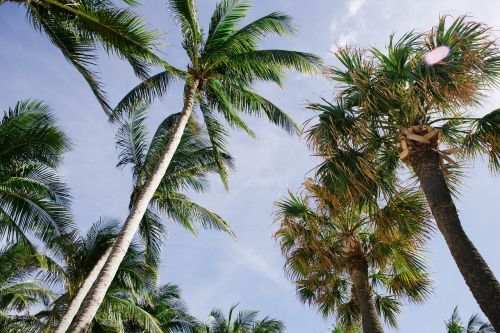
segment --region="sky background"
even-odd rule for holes
[[[325,320],[313,309],[301,304],[296,298],[294,287],[283,275],[283,259],[272,235],[276,228],[272,219],[273,201],[285,195],[288,189],[295,191],[315,164],[303,142],[270,125],[263,119],[250,119],[249,123],[258,136],[255,140],[241,133],[233,133],[230,145],[237,167],[230,179],[230,191],[225,193],[217,178],[212,178],[211,192],[194,197],[197,201],[223,216],[232,226],[238,237],[236,243],[223,233],[201,232],[196,238],[171,222],[161,270],[161,281],[179,284],[190,310],[201,319],[206,319],[211,308],[220,307],[227,311],[231,304],[239,302],[242,309],[253,309],[284,321],[290,333],[324,333],[330,330],[334,321],[331,317]],[[131,181],[129,171],[116,169],[117,152],[114,145],[115,127],[110,124],[84,81],[56,49],[26,22],[24,7],[7,4],[0,7],[0,109],[5,109],[25,97],[43,99],[52,107],[62,126],[72,139],[75,147],[66,157],[60,172],[71,188],[74,198],[73,210],[79,227],[84,231],[101,216],[126,218]],[[271,39],[263,46],[275,48],[279,47],[315,53],[323,57],[328,64],[334,63],[332,54],[337,44],[384,48],[392,32],[398,36],[411,29],[426,30],[436,23],[440,14],[458,15],[467,13],[493,27],[498,37],[500,3],[496,0],[422,0],[418,1],[384,0],[254,0],[254,7],[249,18],[254,19],[276,10],[284,11],[294,17],[300,29],[295,39]],[[444,332],[444,322],[457,304],[464,318],[476,313],[479,309],[462,279],[440,234],[436,233],[429,245],[428,259],[434,282],[434,293],[426,304],[405,306],[399,318],[400,332]],[[500,183],[481,162],[467,168],[468,177],[457,203],[464,228],[496,275],[500,278],[500,220],[499,215]],[[285,110],[299,123],[315,116],[304,107],[306,102],[332,97],[335,84],[319,77],[313,78],[291,75],[284,90],[269,86],[257,86],[258,90]],[[180,45],[179,34],[167,10],[165,1],[143,0],[144,6],[138,9],[152,26],[164,32],[164,51],[169,62],[185,67],[187,60]],[[127,64],[104,55],[99,60],[99,68],[113,104],[138,82]],[[165,99],[152,105],[148,122],[151,133],[166,115],[181,111],[181,85],[173,85]],[[200,21],[206,28],[216,0],[198,0]],[[494,91],[477,114],[483,114],[500,106],[500,90]]]

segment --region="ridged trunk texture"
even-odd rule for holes
[[[429,145],[416,142],[414,152],[408,157],[408,164],[412,167],[418,178],[422,189],[426,197],[435,220],[464,279],[481,309],[497,332],[500,332],[500,286],[494,275],[463,229],[455,206],[440,167],[440,155]]]
[[[112,247],[110,247],[101,257],[86,278],[84,282],[78,290],[76,294],[71,301],[66,312],[59,322],[59,323],[54,332],[55,333],[65,333],[71,324],[72,320],[78,312],[80,306],[88,292],[97,278],[99,274],[107,260],[111,251]]]
[[[363,333],[383,333],[383,327],[376,309],[374,300],[369,283],[368,274],[368,265],[366,259],[363,255],[353,255],[348,257],[348,267],[355,291],[362,318],[362,323]]]
[[[129,214],[123,226],[114,243],[112,250],[108,259],[84,301],[69,330],[72,333],[81,333],[86,332],[103,300],[106,293],[113,280],[120,265],[138,228],[147,208],[167,170],[174,154],[179,144],[185,128],[192,113],[198,86],[198,82],[196,79],[186,92],[185,96],[183,109],[179,118],[174,128],[174,133],[170,139],[160,159],[155,171],[144,187],[131,209]]]

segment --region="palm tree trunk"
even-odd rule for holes
[[[383,328],[376,310],[375,304],[369,284],[368,275],[368,265],[366,259],[361,255],[356,255],[348,257],[348,263],[350,275],[354,286],[362,318],[362,323],[363,333],[383,333]]]
[[[69,327],[73,319],[77,313],[82,302],[90,289],[97,278],[100,272],[107,260],[111,251],[112,247],[109,248],[101,257],[91,271],[71,301],[66,312],[60,321],[54,332],[55,333],[65,333]]]
[[[409,156],[408,161],[419,179],[420,183],[438,227],[443,235],[451,253],[465,281],[481,309],[497,332],[500,332],[500,286],[494,275],[463,229],[455,206],[439,165],[440,155],[427,144],[416,143],[418,148]]]
[[[126,254],[133,237],[136,233],[150,201],[152,198],[165,174],[182,137],[187,123],[192,113],[199,81],[195,80],[186,92],[184,99],[184,104],[183,109],[174,129],[174,133],[167,145],[152,176],[146,183],[143,189],[132,207],[128,216],[122,228],[115,241],[111,252],[108,259],[84,301],[82,306],[71,326],[69,331],[73,333],[84,333],[90,325],[123,259]]]

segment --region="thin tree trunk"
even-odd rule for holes
[[[82,302],[90,289],[97,278],[100,272],[107,260],[112,249],[111,245],[108,250],[103,254],[86,278],[84,282],[78,290],[76,294],[71,301],[66,312],[55,329],[54,333],[65,333],[69,327],[73,319],[77,313]]]
[[[361,255],[357,255],[348,257],[348,263],[350,275],[354,286],[362,318],[362,323],[363,333],[383,333],[383,327],[376,309],[371,289],[369,285],[368,272],[368,265],[365,258]]]
[[[126,254],[133,237],[136,233],[150,201],[157,189],[167,170],[173,156],[179,144],[185,129],[187,123],[192,113],[193,108],[198,85],[198,81],[196,79],[185,93],[184,100],[184,105],[180,116],[174,128],[174,133],[167,145],[152,176],[148,180],[131,209],[129,214],[122,228],[115,241],[110,255],[108,259],[84,301],[68,332],[77,333],[84,333],[90,325],[123,259]]]
[[[481,309],[497,332],[500,332],[500,286],[491,270],[462,228],[458,214],[439,164],[440,155],[427,144],[416,143],[416,151],[409,156],[408,161],[419,179],[421,187],[426,197],[435,220],[440,231],[443,235],[451,253],[465,281]]]

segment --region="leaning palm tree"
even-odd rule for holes
[[[455,307],[451,317],[445,324],[446,325],[447,333],[496,333],[492,326],[488,323],[481,320],[477,314],[472,316],[469,320],[466,325],[463,324],[460,315],[458,311],[458,307]]]
[[[481,118],[470,116],[465,110],[479,106],[487,91],[500,83],[500,52],[495,40],[490,34],[490,29],[482,24],[459,17],[448,26],[444,16],[433,29],[425,34],[408,33],[396,42],[392,37],[385,53],[377,49],[363,50],[343,47],[336,55],[343,67],[332,68],[329,73],[334,80],[340,83],[339,92],[334,102],[312,104],[309,108],[321,112],[319,122],[310,128],[308,137],[316,152],[326,159],[317,172],[322,182],[331,183],[330,190],[349,194],[354,201],[368,194],[374,196],[376,191],[393,192],[401,167],[406,166],[415,174],[425,195],[436,222],[465,281],[482,310],[496,329],[500,331],[500,284],[463,229],[452,196],[460,179],[460,165],[454,160],[472,158],[479,154],[488,155],[492,171],[500,171],[500,110],[496,110]],[[424,55],[438,47],[450,53],[444,60],[435,64],[424,63]]]
[[[233,305],[230,309],[228,318],[226,318],[221,309],[213,309],[210,314],[207,322],[199,327],[198,333],[218,333],[222,332],[227,333],[280,333],[284,332],[284,325],[281,321],[267,317],[260,320],[257,319],[258,315],[258,311],[239,311],[236,315],[234,311],[238,305]]]
[[[107,53],[114,54],[128,61],[138,76],[144,78],[148,73],[148,65],[161,64],[168,68],[168,64],[165,63],[152,52],[158,34],[149,30],[143,22],[141,17],[132,10],[120,8],[108,0],[45,0],[41,1],[19,0],[0,0],[0,6],[5,3],[14,3],[25,7],[28,20],[36,30],[46,35],[52,43],[62,52],[65,57],[82,75],[106,112],[111,111],[101,84],[96,72],[92,67],[95,63],[97,55],[97,46],[102,46]],[[135,0],[125,0],[129,4],[135,4]]]
[[[168,169],[168,176],[164,177],[148,206],[139,226],[139,234],[145,250],[145,260],[149,267],[156,268],[160,261],[160,254],[163,243],[165,232],[164,220],[170,220],[179,223],[189,231],[196,234],[200,226],[206,229],[222,230],[234,236],[229,226],[220,216],[196,203],[183,193],[187,188],[199,193],[207,190],[207,176],[211,173],[218,172],[221,165],[227,168],[232,168],[232,157],[224,150],[219,150],[220,160],[215,160],[212,146],[205,131],[192,123],[185,131]],[[133,186],[130,203],[130,209],[151,175],[165,146],[172,134],[173,126],[178,118],[179,114],[174,114],[166,118],[160,125],[154,134],[149,144],[147,140],[147,132],[145,124],[146,107],[137,105],[126,118],[122,119],[116,138],[119,155],[118,167],[130,166],[132,170]],[[82,301],[97,277],[109,255],[111,248],[108,249],[89,273],[72,300],[66,313],[59,323],[56,332],[66,332]]]
[[[49,246],[53,238],[70,230],[72,225],[72,219],[68,211],[70,201],[69,192],[56,173],[56,168],[62,159],[62,155],[69,147],[69,142],[66,136],[56,124],[48,106],[39,101],[33,100],[20,101],[13,107],[6,110],[3,117],[0,121],[0,238],[9,242],[22,242],[30,245],[34,248],[32,236]],[[53,242],[51,246],[58,246]]]
[[[384,207],[379,207],[375,204],[363,207],[340,200],[327,189],[308,180],[305,184],[305,192],[299,195],[291,194],[276,204],[276,221],[280,224],[275,236],[278,240],[283,254],[286,260],[285,269],[291,280],[295,282],[298,295],[301,301],[318,307],[324,316],[334,315],[338,323],[349,330],[354,330],[361,321],[364,333],[383,332],[383,327],[379,317],[383,316],[390,326],[397,327],[396,315],[401,311],[401,299],[419,303],[425,300],[430,291],[430,283],[420,251],[429,231],[428,220],[429,218],[424,200],[417,192],[402,191],[388,199]]]
[[[293,132],[296,128],[295,124],[285,113],[272,103],[252,90],[252,84],[257,81],[262,81],[281,84],[286,70],[290,69],[305,73],[314,73],[320,61],[318,57],[305,53],[281,50],[258,50],[261,39],[271,34],[281,35],[291,35],[294,31],[290,17],[280,13],[272,13],[239,29],[237,27],[245,17],[251,5],[246,1],[223,0],[217,5],[205,39],[199,26],[194,0],[169,0],[170,8],[180,26],[183,37],[183,44],[191,63],[185,71],[180,71],[185,76],[184,105],[173,129],[173,133],[164,148],[158,155],[158,161],[143,189],[137,196],[129,215],[108,259],[87,297],[72,328],[74,332],[82,332],[89,323],[97,310],[106,291],[110,284],[131,240],[138,229],[149,204],[166,173],[174,153],[178,146],[187,123],[192,116],[195,105],[199,106],[201,115],[212,144],[214,155],[218,162],[221,176],[225,182],[226,171],[222,163],[221,150],[224,146],[227,133],[218,116],[219,113],[230,125],[252,133],[237,112],[267,116],[271,121]],[[152,77],[135,87],[120,103],[115,110],[112,118],[117,119],[139,101],[150,102],[153,98],[165,94],[168,85],[174,77],[170,71],[165,71]]]

